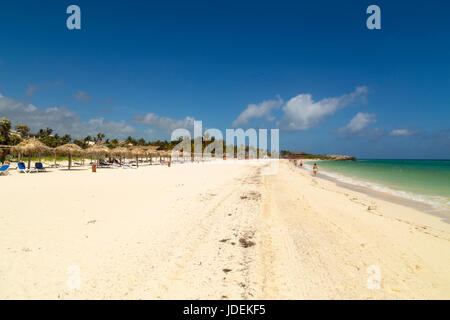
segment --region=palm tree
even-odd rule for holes
[[[27,126],[23,124],[19,125],[18,124],[15,128],[20,134],[23,140],[29,136],[30,128]]]
[[[10,140],[10,132],[9,134],[11,127],[11,121],[5,118],[2,118],[1,122],[0,120],[0,144],[5,144],[5,145],[9,144]]]
[[[133,138],[130,136],[129,135],[125,141],[126,144],[137,145],[137,141]]]
[[[98,141],[100,144],[105,136],[105,134],[100,132],[97,134]]]
[[[70,135],[67,134],[65,135],[62,137],[61,136],[60,143],[62,145],[67,144],[71,142],[71,140],[72,140]]]

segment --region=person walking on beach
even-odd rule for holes
[[[317,176],[318,167],[316,163],[315,162],[313,168],[314,176]]]
[[[301,159],[300,162],[299,166],[302,167],[303,165],[303,163]]]

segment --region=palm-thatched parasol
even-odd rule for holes
[[[72,161],[72,156],[75,155],[80,155],[83,153],[83,149],[79,146],[75,144],[69,143],[57,147],[54,149],[56,154],[64,155],[68,155],[68,168],[70,171],[71,167]]]
[[[21,142],[17,145],[11,148],[11,153],[15,154],[16,155],[23,155],[28,156],[28,169],[30,169],[31,160],[31,156],[34,155],[38,155],[39,157],[43,154],[50,153],[52,149],[48,147],[37,139],[28,139]]]
[[[172,153],[171,150],[158,150],[158,154],[160,158],[160,162],[162,157],[166,158],[170,158],[171,161],[171,157]]]
[[[178,159],[182,158],[184,162],[186,154],[183,150],[166,150],[164,154],[170,156],[171,158],[174,157],[178,160]]]
[[[152,163],[153,157],[158,155],[158,151],[159,146],[145,146],[141,148],[144,152],[146,157],[149,158],[150,158],[150,163]]]
[[[130,152],[127,148],[121,147],[117,147],[111,150],[111,152],[112,155],[119,157],[120,161],[121,164],[122,162],[122,158],[126,157]]]
[[[142,146],[133,146],[128,148],[130,156],[136,157],[136,162],[137,168],[139,165],[139,157],[145,156],[146,154],[146,153]]]
[[[97,158],[97,161],[99,161],[99,157],[108,155],[109,153],[110,155],[111,150],[105,146],[99,145],[93,145],[85,150],[86,154],[88,154]]]

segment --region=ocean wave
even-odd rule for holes
[[[448,198],[438,196],[434,196],[418,194],[403,190],[393,189],[387,186],[381,185],[376,183],[342,175],[338,173],[322,169],[321,168],[320,173],[328,177],[343,183],[367,188],[372,190],[389,194],[398,197],[419,202],[428,205],[433,209],[428,211],[433,212],[443,211],[450,212],[450,202]],[[304,168],[312,172],[312,166],[308,164],[303,164]]]

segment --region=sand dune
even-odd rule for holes
[[[450,298],[450,225],[428,214],[340,187],[329,181],[312,177],[306,170],[298,169],[283,161],[275,175],[263,175],[265,163],[240,162],[232,164],[194,164],[142,167],[138,169],[99,169],[95,175],[86,168],[71,171],[59,170],[36,174],[13,174],[0,178],[7,191],[3,195],[0,216],[0,298],[92,299],[307,299]]]

